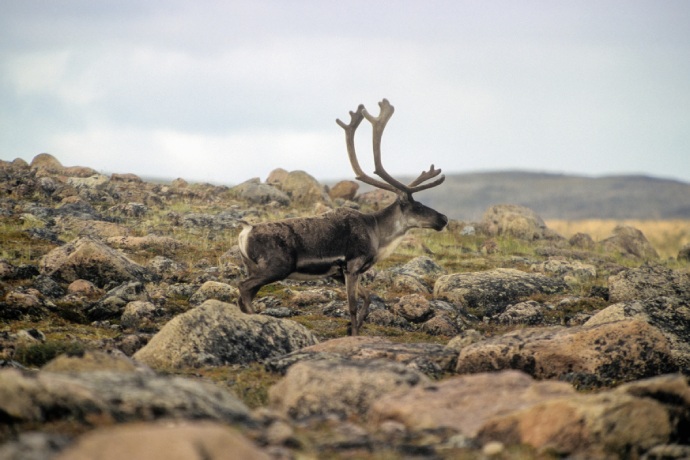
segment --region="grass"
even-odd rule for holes
[[[600,241],[612,235],[613,229],[618,225],[627,225],[639,229],[657,251],[662,259],[675,258],[682,247],[690,243],[690,220],[675,219],[671,220],[631,220],[589,219],[572,221],[560,220],[550,220],[546,222],[547,226],[568,239],[576,233],[587,233],[596,241]]]

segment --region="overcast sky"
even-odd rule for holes
[[[638,173],[690,181],[690,0],[471,1],[280,0],[221,1],[65,1],[3,0],[0,4],[0,159],[31,158],[41,152],[51,153],[66,166],[81,165],[103,171],[232,184],[254,177],[264,179],[273,168],[302,169],[320,179],[352,178],[342,132],[334,119],[349,120],[348,112],[361,103],[378,114],[377,102],[387,97],[396,109],[383,138],[383,157],[389,173],[415,175],[432,163],[450,173],[509,169],[600,175]],[[371,135],[365,121],[358,132],[358,152],[365,170],[371,171]]]

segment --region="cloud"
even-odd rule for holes
[[[594,174],[631,171],[690,179],[683,155],[690,143],[690,33],[690,6],[685,2],[667,1],[653,5],[643,2],[569,4],[536,1],[479,3],[401,1],[394,7],[387,3],[356,1],[345,3],[305,1],[200,2],[82,2],[41,3],[29,0],[7,4],[0,22],[0,151],[2,159],[21,156],[27,159],[44,150],[55,154],[64,164],[81,164],[111,171],[236,183],[279,167],[305,170],[318,177],[350,177],[341,131],[333,122],[363,102],[374,112],[381,97],[388,97],[397,109],[384,137],[384,160],[393,174],[415,174],[432,162],[450,172],[484,169],[533,169]],[[367,127],[361,127],[357,145],[365,165],[371,155]]]

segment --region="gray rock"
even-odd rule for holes
[[[438,278],[434,287],[434,298],[448,301],[469,309],[478,316],[489,317],[500,313],[509,305],[525,297],[539,293],[548,294],[553,294],[561,292],[567,288],[563,280],[550,278],[540,274],[523,272],[519,270],[500,268],[482,272],[460,273],[445,275]]]
[[[619,225],[614,228],[612,236],[598,243],[604,251],[617,253],[622,255],[645,260],[655,260],[659,258],[658,254],[641,231],[633,227],[624,225]]]
[[[104,297],[94,304],[87,305],[85,313],[90,320],[95,321],[121,317],[127,304],[134,301],[150,301],[148,294],[143,284],[137,281],[122,284],[107,292]]]
[[[288,206],[290,203],[290,197],[285,193],[272,185],[259,183],[259,179],[252,179],[234,187],[231,189],[239,198],[244,200],[251,204],[260,205],[264,205],[273,202],[283,206]]]
[[[127,303],[121,317],[121,324],[123,328],[137,329],[141,329],[152,326],[152,322],[159,313],[158,309],[152,302],[138,300]]]
[[[28,375],[13,369],[2,369],[0,376],[0,410],[7,418],[15,423],[42,423],[66,420],[76,423],[88,424],[89,417],[99,416],[102,422],[110,421],[115,422],[150,420],[163,418],[220,420],[225,422],[249,424],[253,422],[248,408],[236,398],[213,384],[180,377],[171,377],[135,372],[86,372],[74,374],[43,372]]]
[[[239,297],[239,290],[235,287],[228,284],[215,281],[206,281],[189,299],[191,305],[198,305],[209,299],[219,300],[225,302],[236,302]]]
[[[172,319],[151,339],[149,343],[134,355],[134,359],[156,368],[196,367],[211,365],[244,364],[258,361],[292,352],[303,347],[317,343],[317,339],[308,329],[290,320],[273,318],[265,315],[251,315],[242,313],[237,306],[215,300],[208,300],[201,305]]]
[[[678,297],[690,302],[690,274],[677,271],[655,264],[646,264],[636,268],[632,268],[621,272],[608,278],[609,298],[612,302],[619,302],[633,300],[642,300],[662,296]]]
[[[147,269],[129,259],[123,254],[109,247],[103,243],[91,237],[82,237],[53,250],[40,259],[39,265],[40,273],[64,282],[70,282],[80,279],[88,280],[101,287],[114,283],[136,280],[151,280],[151,275]]]
[[[356,336],[358,337],[344,337],[330,340],[287,354],[267,360],[265,364],[267,369],[273,372],[284,373],[297,362],[319,360],[330,360],[336,357],[351,360],[361,360],[384,359],[402,364],[430,376],[436,377],[454,369],[456,353],[446,349],[443,345],[431,343],[395,343],[380,337]]]
[[[285,377],[271,388],[269,392],[270,406],[294,420],[301,420],[313,417],[335,416],[344,419],[354,415],[362,416],[367,413],[371,404],[380,397],[393,391],[429,382],[428,378],[418,371],[409,368],[403,364],[379,359],[375,360],[346,360],[339,357],[325,360],[304,361],[291,366]]]
[[[489,236],[496,236],[505,235],[527,240],[548,239],[556,239],[560,237],[552,231],[548,229],[543,219],[532,210],[524,206],[509,204],[493,205],[484,213],[481,224],[482,227]]]
[[[496,317],[496,321],[500,324],[512,325],[513,324],[538,325],[542,322],[544,318],[543,313],[544,307],[536,301],[525,301],[517,304],[508,306],[505,311]]]

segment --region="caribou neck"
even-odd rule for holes
[[[384,248],[397,241],[406,233],[408,229],[405,224],[402,210],[399,201],[397,200],[390,205],[374,214],[376,224],[376,229],[380,248]]]

